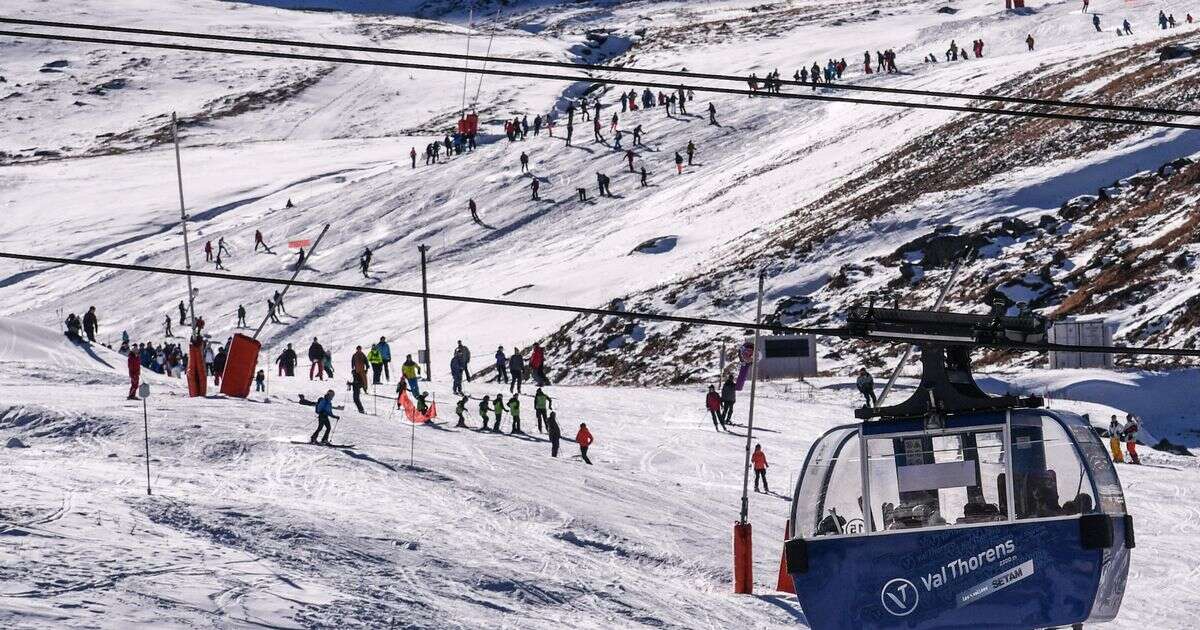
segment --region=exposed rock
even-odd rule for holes
[[[6,444],[6,448],[29,448],[23,441],[16,437],[13,437],[8,440]]]
[[[678,236],[663,236],[654,238],[643,242],[636,247],[631,251],[631,255],[636,253],[649,254],[661,254],[669,252],[674,249],[677,243]]]

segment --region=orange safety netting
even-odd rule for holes
[[[406,391],[400,394],[398,401],[399,405],[404,411],[405,415],[409,421],[418,424],[425,423],[437,417],[437,413],[436,402],[431,403],[425,413],[421,413],[416,407]]]

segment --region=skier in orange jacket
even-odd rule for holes
[[[585,423],[581,423],[575,439],[580,448],[581,456],[584,462],[590,465],[592,464],[587,455],[588,447],[593,443],[594,439]]]
[[[756,444],[751,460],[755,471],[755,492],[759,492],[759,481],[761,477],[763,487],[765,492],[770,492],[766,476],[766,470],[768,466],[765,454],[762,449],[761,444]]]

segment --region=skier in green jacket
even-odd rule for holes
[[[543,432],[543,423],[548,424],[547,414],[550,407],[552,407],[552,399],[539,387],[536,391],[534,397],[534,404],[539,434]]]
[[[510,434],[524,434],[520,427],[520,403],[517,395],[513,393],[508,402],[508,406],[510,414],[512,418],[512,425]]]

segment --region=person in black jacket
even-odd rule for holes
[[[524,376],[524,361],[518,348],[514,348],[508,359],[508,365],[510,376],[510,393],[516,392],[518,395],[521,391],[521,387]]]
[[[731,422],[733,407],[736,400],[736,390],[733,379],[728,375],[721,388],[721,420],[722,424],[727,424]]]
[[[281,354],[276,361],[279,366],[279,375],[291,377],[294,376],[294,370],[298,361],[298,357],[291,344],[288,344],[286,348]]]
[[[314,379],[314,375],[324,381],[324,365],[325,351],[315,337],[308,351],[308,357],[311,363],[310,368],[310,381]]]
[[[551,445],[551,456],[557,458],[561,436],[560,428],[556,419],[556,412],[551,411],[546,421],[547,431]]]
[[[88,311],[83,317],[83,327],[89,342],[95,342],[95,335],[98,331],[98,320],[96,314],[95,306],[90,306]]]

